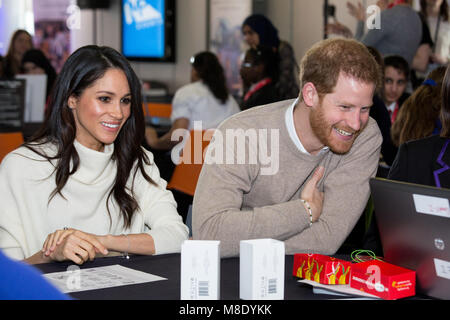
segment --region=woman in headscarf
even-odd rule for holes
[[[280,61],[279,62],[279,69],[278,80],[275,86],[280,100],[297,98],[299,94],[299,69],[292,46],[287,42],[278,38],[278,31],[273,25],[269,19],[263,15],[259,14],[253,14],[245,19],[242,25],[242,30],[245,40],[250,47],[256,49],[258,45],[273,48],[273,50],[278,52]]]

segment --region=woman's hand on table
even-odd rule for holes
[[[77,264],[81,264],[89,260],[93,261],[97,253],[107,255],[108,251],[101,241],[102,237],[87,233],[74,229],[64,229],[62,230],[58,230],[53,233],[49,234],[45,242],[44,243],[42,251],[46,257],[50,257],[52,260],[59,261],[70,260]]]

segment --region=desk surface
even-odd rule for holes
[[[167,278],[168,280],[118,287],[72,293],[71,296],[77,299],[85,300],[120,299],[143,300],[180,300],[180,254],[166,254],[168,255],[146,256],[131,256],[129,260],[119,257],[110,257],[97,259],[92,262],[88,262],[81,266],[82,269],[117,264],[127,267]],[[319,295],[315,295],[312,291],[311,287],[297,282],[298,278],[292,277],[293,259],[293,255],[287,255],[285,262],[285,300],[311,300],[333,298],[337,296]],[[229,258],[227,259],[221,259],[221,294],[220,296],[222,300],[239,300],[239,258]],[[65,271],[71,263],[67,262],[55,263],[37,265],[35,266],[45,273]]]

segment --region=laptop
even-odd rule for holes
[[[439,188],[389,180],[380,178],[371,178],[370,184],[377,222],[385,261],[400,266],[416,271],[416,291],[431,297],[442,299],[450,299],[450,189]]]

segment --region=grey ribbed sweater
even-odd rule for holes
[[[294,100],[288,100],[264,106],[250,109],[235,115],[224,122],[218,129],[224,138],[227,129],[265,129],[269,131],[275,128],[279,133],[279,170],[275,175],[261,174],[263,168],[268,166],[258,161],[253,164],[237,164],[236,158],[242,151],[232,147],[223,139],[214,138],[209,147],[206,161],[210,161],[224,146],[223,153],[229,155],[234,148],[234,164],[204,164],[198,182],[193,205],[193,239],[221,240],[221,257],[237,256],[239,252],[239,241],[246,239],[271,238],[285,241],[286,253],[311,252],[326,254],[334,254],[353,228],[364,209],[369,196],[369,178],[376,174],[382,137],[375,121],[370,118],[368,125],[358,137],[350,151],[344,155],[337,155],[330,151],[323,152],[315,156],[305,154],[299,151],[289,135],[285,120],[285,113]],[[324,192],[323,210],[319,220],[309,227],[309,216],[299,199],[302,188],[310,175],[319,164],[325,166],[325,173],[319,184],[319,189]],[[257,153],[258,149],[247,142],[245,150],[246,162]],[[272,145],[269,133],[267,150],[271,150]]]

